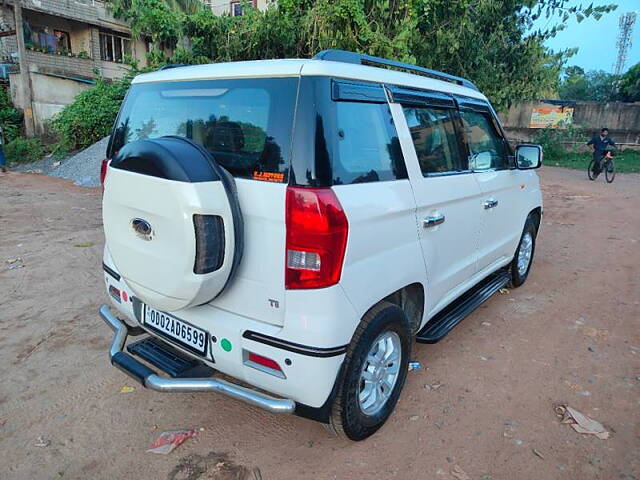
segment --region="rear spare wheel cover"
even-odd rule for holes
[[[243,248],[243,223],[233,177],[217,163],[210,153],[199,145],[183,137],[163,137],[158,139],[134,141],[124,146],[111,162],[104,188],[103,207],[103,221],[107,247],[116,267],[136,296],[144,302],[162,310],[173,311],[209,302],[221,293],[232,279],[241,259]]]

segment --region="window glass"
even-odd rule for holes
[[[498,136],[492,123],[486,114],[477,112],[461,111],[461,116],[468,146],[470,151],[469,168],[475,170],[501,169],[508,168],[508,161],[504,142],[502,138]]]
[[[406,177],[406,171],[399,147],[399,143],[388,106],[383,104],[337,101],[335,105],[335,132],[331,137],[334,141],[329,143],[334,149],[332,167],[334,184],[346,184],[379,181],[393,180]]]
[[[269,181],[284,182],[286,178],[297,83],[297,79],[273,79],[232,80],[152,83],[133,85],[119,116],[112,140],[112,151],[117,151],[128,142],[171,135],[183,136],[199,143],[212,153],[218,162],[235,176]]]
[[[25,22],[24,30],[25,42],[26,45],[45,49],[49,53],[59,52],[62,53],[67,53],[71,51],[70,38],[69,33],[64,31],[53,29],[47,26],[32,25]]]
[[[127,56],[131,56],[132,55],[131,48],[131,41],[128,39],[123,38],[123,54]]]
[[[412,138],[421,170],[424,175],[459,171],[465,168],[460,154],[455,130],[453,112],[447,109],[404,107],[403,109]]]
[[[121,37],[114,36],[113,38],[114,42],[114,58],[116,62],[122,62],[123,58],[122,53],[122,41]]]
[[[256,8],[256,2],[252,0],[245,3],[243,0],[232,0],[230,3],[231,12],[231,16],[241,16],[245,14],[244,8],[242,7],[246,6],[249,8]]]
[[[100,52],[101,60],[122,63],[125,59],[125,55],[131,55],[131,41],[129,38],[108,33],[100,33]]]

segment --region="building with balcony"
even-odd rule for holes
[[[248,5],[248,8],[257,8],[264,11],[271,3],[275,3],[275,0],[245,0],[247,1],[239,0],[201,0],[207,7],[211,9],[214,14],[219,15],[228,14],[232,16],[240,16],[244,14],[244,10]]]
[[[133,39],[126,23],[113,17],[102,2],[94,0],[22,0],[24,36],[32,97],[32,104],[26,106],[16,87],[19,75],[9,74],[9,78],[14,104],[21,109],[32,108],[36,131],[40,135],[46,131],[46,122],[66,105],[70,104],[78,93],[92,85],[97,75],[110,79],[121,77],[126,71],[125,59],[129,56],[138,61],[141,66],[145,65],[148,46],[144,41]],[[16,64],[10,71],[19,72],[17,65],[18,58],[16,37],[13,4],[14,0],[6,0],[0,6],[0,54],[3,63]]]

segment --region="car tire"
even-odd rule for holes
[[[377,431],[386,421],[394,410],[406,379],[412,343],[410,323],[401,308],[388,302],[380,302],[365,314],[354,335],[346,354],[342,379],[338,392],[332,406],[331,423],[337,434],[355,441],[363,440]],[[378,355],[388,359],[383,362],[375,360]]]
[[[510,266],[511,279],[508,285],[513,288],[518,287],[525,283],[531,268],[535,251],[537,229],[530,215],[526,221],[519,243]]]

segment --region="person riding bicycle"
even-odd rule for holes
[[[592,147],[594,162],[593,172],[594,176],[598,176],[601,171],[601,159],[613,148],[615,148],[615,143],[609,136],[609,131],[607,127],[602,127],[599,135],[594,135],[587,144],[587,145]]]

